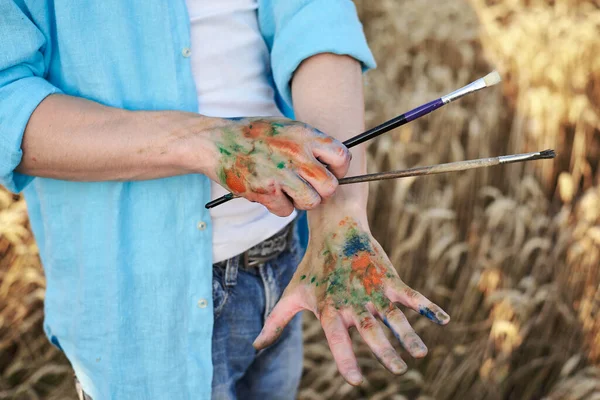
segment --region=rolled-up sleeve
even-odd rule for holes
[[[354,3],[350,0],[261,0],[259,11],[259,19],[263,35],[271,51],[271,63],[274,82],[279,93],[288,106],[292,106],[292,101],[290,84],[293,74],[303,60],[320,53],[331,53],[350,56],[361,62],[364,71],[377,66],[366,40],[362,25],[358,17]]]
[[[45,37],[28,15],[12,1],[5,0],[0,2],[0,161],[0,184],[15,193],[20,192],[34,178],[15,172],[15,168],[20,164],[22,156],[21,144],[26,126],[32,113],[42,100],[50,94],[59,93],[58,89],[43,78],[46,71],[46,67],[43,53],[46,47],[46,41]]]

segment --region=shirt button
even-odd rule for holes
[[[208,303],[206,299],[200,299],[197,304],[198,308],[200,308],[202,309],[207,307]]]
[[[185,47],[182,49],[182,53],[183,57],[187,57],[186,58],[190,57],[191,53],[191,52],[190,48],[186,47]]]
[[[197,228],[202,231],[206,229],[207,225],[204,221],[200,221],[199,223],[198,221]]]

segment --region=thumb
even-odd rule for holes
[[[269,315],[262,330],[259,335],[255,340],[253,345],[256,350],[260,350],[269,346],[275,342],[283,332],[283,330],[297,313],[304,308],[298,292],[288,295],[284,294]]]

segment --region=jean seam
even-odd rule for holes
[[[265,296],[265,308],[263,316],[263,326],[266,321],[273,307],[271,305],[271,298],[272,294],[271,292],[271,288],[268,281],[267,270],[266,271],[267,266],[270,266],[270,263],[262,263],[257,266],[259,274],[261,278],[262,283]],[[255,357],[259,357],[263,353],[269,349],[267,348],[263,348],[257,352]]]
[[[271,294],[271,288],[268,281],[267,270],[267,264],[260,264],[258,267],[261,278],[263,285],[265,296],[265,309],[263,317],[264,321],[265,321],[272,310],[271,301],[272,292]]]

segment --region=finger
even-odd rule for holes
[[[365,312],[359,315],[353,314],[354,321],[358,331],[365,342],[370,348],[381,364],[385,366],[389,371],[395,374],[401,374],[407,371],[407,364],[402,360],[385,335],[378,321],[367,311]]]
[[[394,285],[388,286],[388,290],[386,290],[386,294],[389,299],[394,302],[399,302],[409,307],[418,312],[437,324],[446,325],[450,320],[450,316],[438,306],[432,302],[420,293],[407,286],[407,285],[400,281],[401,282]]]
[[[330,317],[322,317],[321,322],[327,340],[338,369],[340,373],[349,384],[356,386],[360,385],[363,380],[352,346],[352,343],[346,327],[338,313]]]
[[[323,198],[330,198],[334,193],[338,186],[338,182],[335,176],[316,159],[312,158],[310,162],[299,164],[298,171],[299,175],[311,185],[318,193]]]
[[[289,216],[294,210],[294,205],[288,196],[273,184],[266,189],[262,188],[257,189],[253,188],[253,192],[248,194],[246,197],[248,200],[258,202],[262,204],[272,213],[281,217]]]
[[[282,192],[280,194],[268,200],[264,204],[270,212],[278,216],[283,217],[289,216],[294,210],[293,202],[286,196]]]
[[[258,350],[268,347],[276,341],[283,332],[284,329],[298,312],[304,308],[302,303],[297,294],[287,296],[284,294],[267,318],[263,327],[259,335],[255,340],[253,344],[254,348]]]
[[[392,332],[404,348],[407,351],[415,358],[420,358],[425,357],[428,351],[427,347],[413,329],[402,311],[393,305],[384,311],[379,313],[381,318],[386,325]]]
[[[293,204],[295,208],[302,210],[309,210],[318,206],[321,202],[321,197],[317,191],[307,182],[302,177],[290,172],[290,176],[282,187],[283,192],[293,199]]]
[[[326,139],[322,139],[319,144],[313,146],[313,155],[319,159],[323,163],[327,165],[329,170],[331,170],[337,178],[341,178],[345,176],[349,168],[352,155],[348,148],[338,141],[327,136]]]

